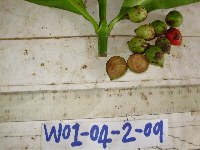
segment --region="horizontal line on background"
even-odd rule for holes
[[[64,36],[50,37],[32,37],[18,38],[0,38],[0,40],[33,40],[48,39],[57,39],[72,38],[83,38],[94,37],[98,37],[98,35],[84,35],[82,36]],[[136,35],[109,35],[108,37],[112,38],[117,37],[136,37]],[[200,36],[182,36],[185,37],[200,37]]]
[[[38,86],[36,85],[43,86],[49,86],[64,85],[70,85],[75,84],[73,85],[83,84],[81,83],[76,83],[68,82],[64,82],[62,83],[58,83],[42,84],[22,84],[16,85],[18,84],[14,85],[15,84],[11,85],[8,85],[0,84],[0,87],[8,87],[23,86]],[[187,79],[172,78],[165,78],[161,79],[154,79],[140,80],[136,80],[132,82],[138,81],[145,82],[151,81],[149,82],[154,81],[170,81],[170,80],[172,81],[177,80],[177,81],[181,80],[182,81],[188,79],[186,78]],[[84,82],[87,84],[91,84],[106,83],[111,83],[108,81],[99,82],[93,81],[95,82]],[[113,82],[124,83],[129,82],[131,81],[111,81]],[[200,78],[198,77],[194,77],[189,79],[195,79],[199,80]],[[168,85],[171,86],[175,86],[173,85]],[[193,85],[192,83],[191,86]],[[199,85],[200,85],[200,84],[196,84]],[[180,86],[182,85],[177,85]]]
[[[83,38],[94,37],[98,37],[98,35],[84,35],[82,36],[64,36],[50,37],[32,37],[18,38],[0,38],[0,40],[30,40],[45,39],[57,39],[72,38]],[[111,38],[118,37],[135,37],[135,35],[110,35],[107,37],[113,37]]]
[[[55,39],[70,38],[79,38],[94,37],[98,37],[95,35],[91,35],[89,36],[64,36],[50,37],[32,37],[18,38],[0,38],[0,40],[30,40],[45,39]]]

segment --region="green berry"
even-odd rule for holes
[[[155,65],[157,65],[163,67],[164,59],[164,54],[161,49],[157,46],[156,45],[152,45],[145,51],[145,55],[148,60],[150,64]]]
[[[133,22],[138,23],[144,21],[147,17],[147,10],[142,6],[137,5],[137,6],[132,7],[128,12],[126,16],[126,18]]]
[[[110,78],[110,80],[118,79],[119,78],[125,74],[128,68],[125,59],[119,56],[114,56],[112,57],[107,61],[106,66],[106,71],[107,73]]]
[[[168,25],[172,27],[176,27],[180,26],[183,22],[183,17],[181,13],[179,11],[173,10],[174,11],[170,11],[166,16],[165,20],[167,24]]]
[[[155,43],[156,46],[160,47],[163,52],[164,53],[168,53],[169,54],[170,53],[171,45],[170,41],[165,37],[161,37],[157,39]]]
[[[164,35],[166,33],[167,29],[167,24],[166,26],[165,22],[158,20],[156,20],[152,22],[151,25],[151,27],[152,25],[155,31],[156,36]]]
[[[137,36],[146,40],[152,40],[155,36],[155,31],[153,27],[151,25],[145,24],[146,25],[142,25],[137,28],[135,32],[136,32]]]
[[[136,53],[143,53],[147,47],[148,45],[144,39],[143,38],[135,37],[136,38],[132,38],[128,43],[128,46],[131,52]]]

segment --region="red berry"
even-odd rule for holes
[[[179,30],[174,28],[169,28],[171,29],[168,29],[165,35],[166,38],[168,38],[172,46],[173,45],[180,45],[182,41],[182,36]]]

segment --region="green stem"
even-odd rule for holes
[[[99,11],[100,25],[105,19],[106,21],[106,6],[107,0],[98,0],[99,6]]]
[[[116,22],[117,22],[126,14],[123,14],[119,15],[110,22],[109,26],[109,30],[113,30],[112,29]]]
[[[98,55],[101,57],[106,57],[107,55],[107,45],[108,35],[110,35],[110,30],[109,30],[106,18],[106,4],[107,0],[98,0],[99,6],[99,13],[100,23],[99,28],[96,32],[98,35]]]
[[[106,57],[107,55],[107,44],[108,38],[107,34],[103,35],[99,35],[98,38],[98,56],[101,57]]]

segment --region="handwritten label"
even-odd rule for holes
[[[138,148],[154,146],[164,145],[168,144],[168,122],[167,118],[162,120],[142,120],[123,122],[78,122],[72,123],[42,124],[42,149],[123,149]]]

